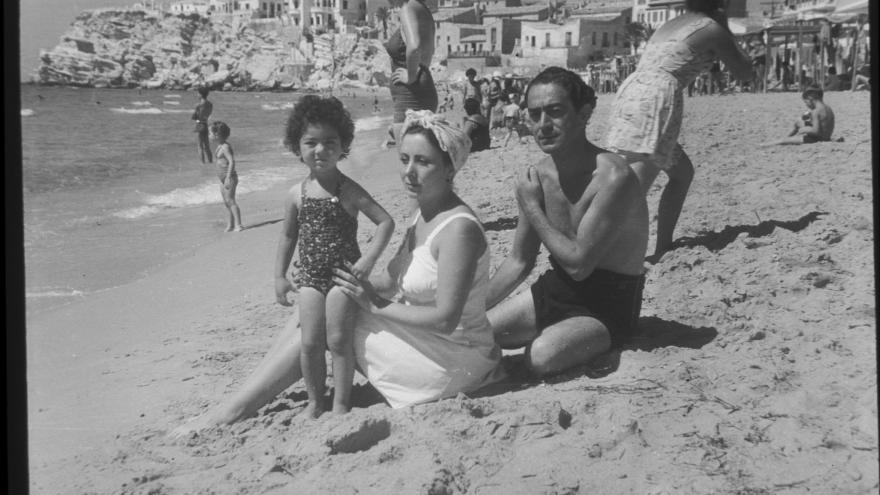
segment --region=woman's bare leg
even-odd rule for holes
[[[179,437],[211,426],[230,424],[250,416],[296,382],[301,378],[301,335],[298,327],[299,315],[297,310],[292,315],[265,356],[235,394],[219,404],[210,411],[189,423],[178,427],[169,434],[173,437]]]
[[[681,147],[677,144],[677,160],[673,167],[665,172],[669,179],[662,193],[658,208],[657,234],[654,257],[658,259],[672,246],[674,230],[681,213],[688,191],[694,175],[694,167],[688,156]]]

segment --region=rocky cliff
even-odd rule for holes
[[[103,87],[133,87],[183,89],[204,85],[214,89],[262,90],[338,86],[348,82],[358,85],[382,83],[389,71],[389,62],[379,41],[363,38],[355,34],[325,34],[312,38],[303,37],[299,29],[280,20],[248,20],[229,18],[217,21],[196,15],[174,15],[162,12],[125,9],[102,9],[82,12],[53,49],[41,52],[40,63],[33,78],[35,83]]]

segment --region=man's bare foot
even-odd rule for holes
[[[311,400],[301,414],[310,419],[317,419],[324,412],[322,406],[317,402],[311,402]]]

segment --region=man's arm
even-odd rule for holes
[[[578,226],[576,234],[572,237],[558,230],[552,226],[536,197],[525,195],[522,202],[525,214],[540,239],[567,274],[576,280],[582,280],[588,277],[603,259],[613,244],[631,207],[642,193],[636,175],[620,160],[596,175],[596,179],[600,180],[600,188]],[[614,159],[600,155],[596,162]]]
[[[520,210],[513,243],[511,251],[498,268],[490,279],[487,300],[487,309],[492,308],[507,297],[528,275],[534,267],[540,247],[540,240],[529,224],[524,213]]]

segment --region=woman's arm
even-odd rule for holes
[[[426,41],[423,37],[429,37],[430,33],[423,29],[420,29],[417,8],[423,7],[414,5],[415,1],[411,0],[405,4],[401,10],[401,31],[406,47],[406,67],[408,80],[404,83],[409,84],[413,83],[417,80],[421,64],[425,54],[422,52],[430,49],[430,40]]]
[[[751,60],[747,54],[741,49],[730,31],[719,25],[715,25],[713,29],[709,30],[715,45],[719,58],[725,65],[735,79],[741,81],[747,81],[753,79],[753,74]]]
[[[285,214],[282,229],[277,248],[274,270],[276,301],[285,306],[292,305],[287,299],[287,292],[293,291],[293,286],[285,277],[295,250],[298,239],[298,225],[299,193],[300,189],[298,184],[290,190],[285,203]]]
[[[438,284],[435,304],[431,306],[409,305],[387,301],[377,297],[370,286],[365,286],[350,274],[343,270],[336,270],[334,280],[363,310],[402,324],[425,328],[446,334],[451,333],[458,326],[464,306],[469,296],[479,258],[487,247],[482,231],[471,220],[455,220],[444,228],[434,242],[437,247],[438,273]]]

